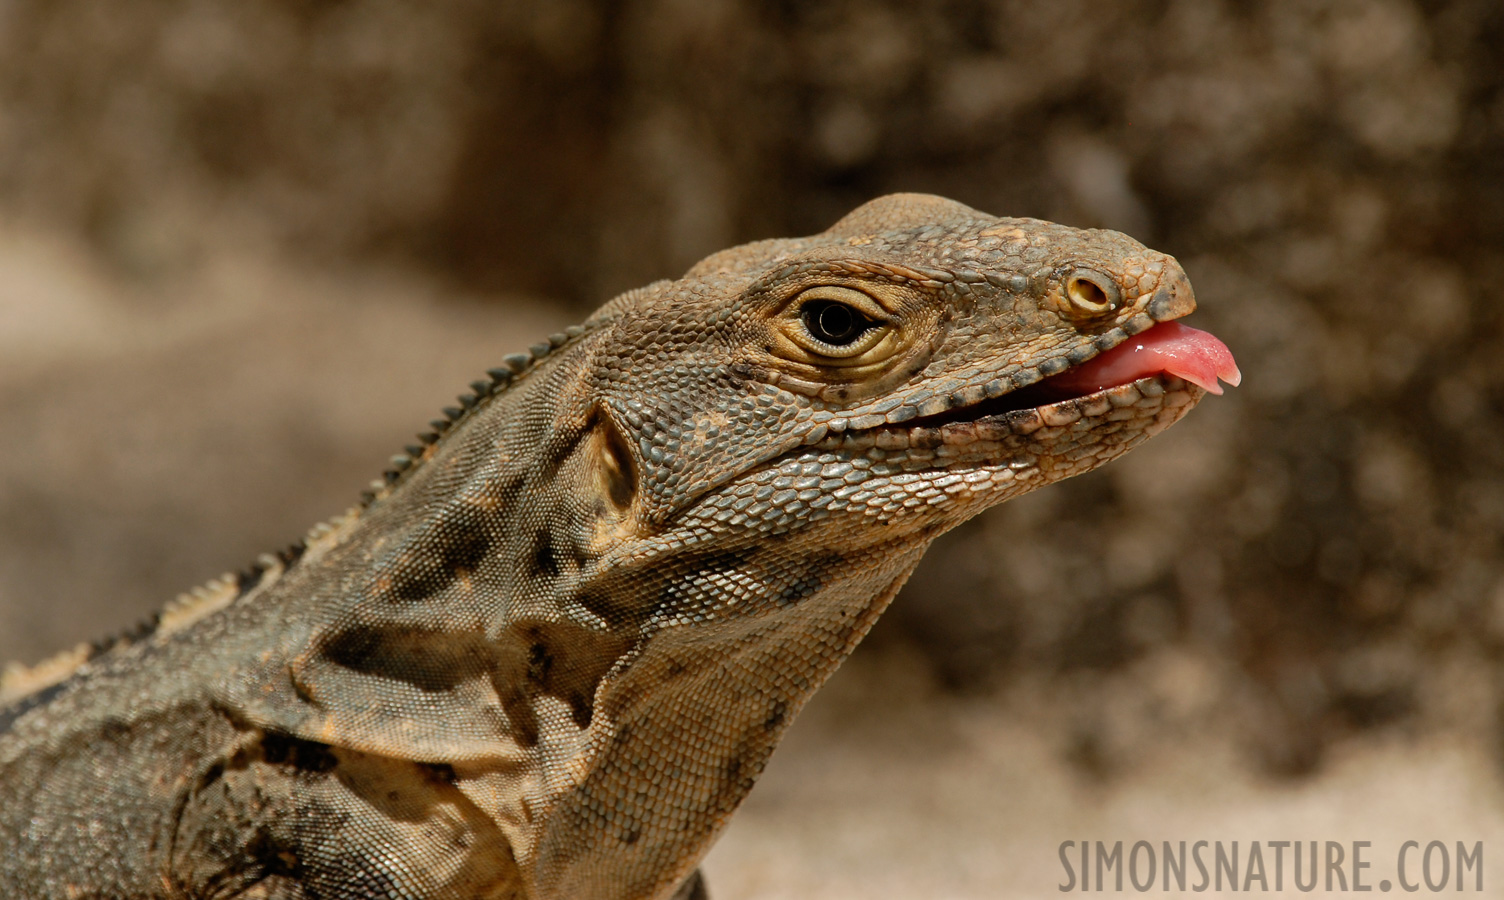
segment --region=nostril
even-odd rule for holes
[[[1165,274],[1144,310],[1156,321],[1168,321],[1188,315],[1196,306],[1194,295],[1188,280],[1182,272],[1177,269]]]
[[[1079,306],[1088,307],[1104,307],[1107,303],[1105,292],[1096,284],[1085,279],[1073,278],[1068,288],[1072,301]]]

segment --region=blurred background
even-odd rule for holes
[[[1232,346],[1246,381],[1119,463],[996,510],[941,540],[869,641],[810,708],[709,864],[717,896],[1030,896],[1056,893],[1058,841],[1136,839],[1504,839],[1499,772],[1504,704],[1504,331],[1504,7],[1495,0],[954,0],[947,2],[684,0],[404,3],[387,0],[130,0],[0,0],[0,658],[27,661],[131,625],[177,592],[285,544],[347,505],[421,425],[486,367],[629,287],[678,274],[705,254],[745,240],[817,232],[869,197],[898,190],[939,192],[989,212],[1122,230],[1183,261],[1202,305],[1194,321]]]

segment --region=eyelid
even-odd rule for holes
[[[892,313],[877,300],[870,295],[854,288],[834,285],[822,285],[809,288],[800,292],[793,298],[799,308],[803,307],[805,303],[815,300],[822,300],[846,304],[879,324],[886,325],[892,323]]]
[[[890,333],[889,322],[878,322],[866,329],[850,344],[840,345],[829,344],[804,331],[801,323],[796,342],[801,344],[809,352],[816,353],[830,363],[840,365],[838,361],[861,356],[878,344]]]

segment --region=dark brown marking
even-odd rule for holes
[[[1171,314],[1174,297],[1171,291],[1166,286],[1160,286],[1155,292],[1150,301],[1145,308],[1149,315],[1156,320],[1162,320]]]
[[[587,729],[593,720],[593,707],[592,703],[593,697],[588,697],[582,693],[575,692],[569,695],[567,699],[571,708],[571,719],[579,729]]]
[[[771,733],[776,732],[787,720],[788,707],[785,701],[777,700],[772,704],[769,714],[763,724],[764,731]]]
[[[540,643],[534,643],[529,650],[529,680],[542,687],[548,683],[549,673],[553,663],[553,659],[546,644]]]
[[[531,748],[537,744],[539,724],[533,705],[534,696],[525,686],[515,683],[503,684],[495,681],[498,697],[509,722],[511,735],[522,747]]]
[[[268,732],[261,738],[262,757],[270,764],[288,767],[311,773],[323,773],[333,770],[339,761],[328,745],[276,732]]]
[[[792,606],[817,593],[824,585],[826,572],[842,564],[842,557],[836,554],[825,554],[812,561],[801,575],[783,589],[775,600],[780,607]]]
[[[428,692],[446,691],[465,681],[488,675],[495,669],[494,650],[481,634],[449,632],[411,627],[358,625],[337,632],[322,643],[319,652],[325,659],[347,669],[365,674],[402,681]]]
[[[87,659],[91,660],[102,654],[122,645],[129,646],[153,634],[160,625],[160,613],[155,613],[126,630],[104,639],[95,641],[91,644]]]
[[[253,880],[258,882],[267,879],[290,878],[299,875],[299,861],[297,856],[274,839],[267,831],[257,829],[243,845],[243,853],[248,864],[247,868],[254,873]],[[275,890],[269,896],[279,896]]]
[[[199,781],[198,789],[201,791],[205,788],[217,781],[223,776],[226,768],[225,762],[221,761],[217,761],[211,765],[203,774]]]
[[[301,559],[306,550],[307,546],[305,541],[299,540],[278,552],[277,556],[283,564],[285,568],[289,568]]]
[[[128,741],[132,735],[132,726],[120,718],[111,717],[105,720],[100,727],[99,732],[101,737],[106,741],[113,743],[122,743]]]
[[[5,731],[23,715],[33,709],[45,705],[69,687],[72,677],[64,681],[51,685],[19,698],[12,706],[0,710],[0,734]]]
[[[539,529],[535,535],[531,557],[530,573],[536,578],[557,578],[560,571],[558,560],[552,542],[551,536],[547,529]]]
[[[590,703],[598,676],[587,684],[570,684],[568,678],[555,678],[555,656],[546,642],[547,638],[541,630],[533,633],[535,640],[529,651],[529,679],[536,687],[538,692],[558,696],[570,705],[572,721],[582,729],[588,727],[593,717],[593,710]],[[586,696],[587,689],[592,696]]]
[[[569,561],[574,565],[576,572],[583,571],[592,561],[595,557],[587,549],[578,542],[570,540],[565,546]]]
[[[457,785],[459,780],[457,774],[452,766],[446,763],[418,763],[419,770],[425,774],[431,784],[450,786]]]
[[[752,548],[739,548],[730,550],[686,554],[682,559],[675,561],[675,569],[685,574],[666,582],[660,592],[656,606],[658,610],[671,609],[676,601],[679,590],[702,583],[709,576],[731,572],[744,566],[756,550]]]
[[[425,557],[415,561],[413,565],[400,571],[392,581],[392,595],[396,600],[404,602],[413,602],[425,599],[445,589],[458,574],[452,570],[443,569],[430,558]]]
[[[435,527],[421,534],[401,556],[391,580],[391,596],[398,601],[409,602],[424,600],[445,589],[461,575],[474,572],[492,549],[493,542],[480,511],[467,507],[442,521]]]
[[[454,571],[475,571],[490,550],[492,543],[491,534],[478,522],[464,522],[461,527],[458,534],[452,535],[442,548],[442,563],[448,569]]]
[[[265,572],[266,568],[258,562],[236,574],[238,595],[242,596],[257,586]]]
[[[521,740],[527,743],[536,741],[538,727],[534,706],[537,697],[544,695],[558,697],[569,705],[573,722],[579,728],[588,728],[593,718],[593,703],[597,687],[605,674],[631,644],[625,639],[582,628],[554,623],[535,623],[509,629],[502,640],[509,643],[501,656],[516,661],[519,670],[503,666],[493,675],[493,684],[505,710]]]
[[[749,790],[753,787],[765,764],[771,748],[771,739],[765,735],[757,736],[750,735],[738,744],[726,761],[722,770],[722,778],[713,801],[715,811],[728,813],[734,810]]]

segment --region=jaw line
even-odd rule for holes
[[[933,450],[949,446],[969,457],[974,450],[1031,435],[1043,428],[1065,428],[1087,420],[1083,427],[1142,418],[1147,411],[1167,407],[1191,407],[1205,395],[1205,390],[1170,373],[1159,372],[1093,392],[1030,404],[1039,394],[1028,395],[1027,388],[973,404],[954,407],[943,412],[894,424],[885,424],[828,436],[811,446],[823,450],[860,451],[872,448],[899,453],[912,449]]]

